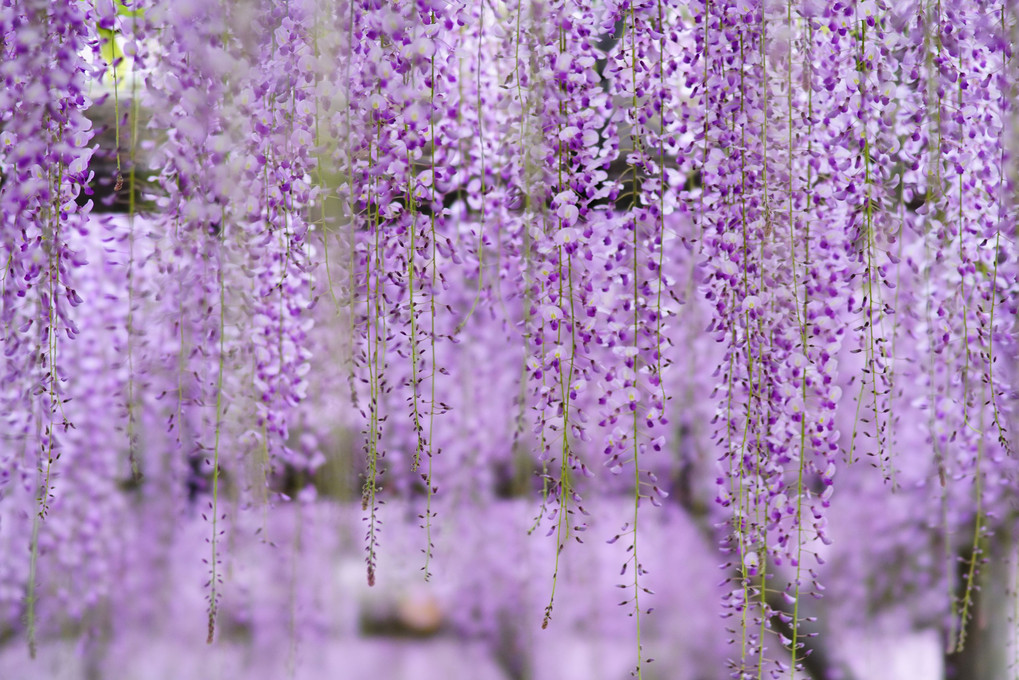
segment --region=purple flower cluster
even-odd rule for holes
[[[368,584],[379,579],[384,501],[391,499],[422,529],[423,575],[450,563],[434,552],[446,520],[455,517],[461,548],[503,574],[494,546],[516,546],[516,520],[469,527],[472,514],[527,498],[535,530],[555,538],[542,558],[550,592],[541,626],[549,626],[559,582],[574,558],[565,547],[605,528],[597,509],[611,505],[628,612],[635,618],[638,676],[647,660],[641,630],[650,602],[682,597],[643,565],[662,564],[659,534],[675,526],[720,545],[724,584],[720,607],[734,645],[717,653],[738,679],[808,667],[820,592],[831,584],[842,621],[844,601],[903,602],[903,618],[937,626],[953,648],[965,643],[990,540],[1014,535],[1017,261],[1014,191],[1015,3],[894,3],[883,0],[628,0],[479,3],[291,0],[57,3],[0,3],[0,334],[4,347],[0,393],[0,623],[53,633],[66,622],[149,616],[117,591],[116,572],[168,573],[181,519],[202,517],[209,642],[222,612],[236,624],[231,547],[253,528],[270,534],[269,507],[293,502],[298,520],[282,532],[304,556],[304,526],[322,505],[361,502]],[[460,585],[481,603],[455,625],[496,635],[500,613],[519,606],[508,593],[486,594],[476,573]],[[99,219],[88,200],[104,157],[116,157],[115,193],[126,192],[130,215]],[[112,100],[117,148],[92,148],[92,114]],[[847,525],[880,536],[869,578]],[[243,623],[268,636],[280,623],[255,612]],[[904,557],[898,539],[920,547]]]

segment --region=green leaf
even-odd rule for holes
[[[141,8],[137,9],[128,9],[124,4],[123,0],[117,0],[116,7],[117,5],[117,15],[134,18],[143,18],[145,10]]]
[[[97,31],[101,39],[101,44],[100,53],[102,58],[108,65],[112,65],[116,64],[116,78],[123,78],[126,74],[128,70],[127,60],[124,58],[124,54],[117,41],[118,32],[114,30],[102,28],[97,26]]]

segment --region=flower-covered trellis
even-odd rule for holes
[[[421,528],[422,578],[431,578],[435,536],[447,518],[510,496],[529,499],[535,531],[554,541],[542,627],[554,625],[559,572],[586,537],[626,544],[620,591],[636,632],[636,675],[647,664],[641,636],[649,608],[669,606],[647,586],[643,523],[677,505],[719,546],[725,585],[720,607],[733,641],[718,657],[734,678],[817,670],[810,598],[829,586],[857,604],[832,603],[848,620],[905,601],[913,619],[939,628],[950,651],[964,645],[984,563],[1007,559],[1014,538],[1017,266],[1015,2],[746,1],[249,1],[5,0],[0,6],[0,305],[0,629],[25,633],[31,646],[64,624],[146,616],[116,575],[163,565],[180,517],[204,517],[208,640],[214,641],[235,537],[277,505],[361,502],[368,584],[375,583],[386,499],[407,504]],[[861,505],[859,533],[900,537],[911,548],[879,547],[868,567],[855,564],[828,524],[840,503]],[[623,497],[628,517],[595,536],[586,517]]]

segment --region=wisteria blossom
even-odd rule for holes
[[[637,677],[853,678],[853,658],[837,640],[879,622],[900,632],[932,631],[949,671],[967,678],[965,649],[985,637],[996,585],[1015,591],[1016,539],[1019,259],[1015,179],[1018,6],[1013,0],[942,2],[866,0],[403,0],[1,0],[0,26],[0,647],[22,643],[31,653],[73,636],[90,659],[113,665],[130,631],[155,627],[161,608],[184,612],[164,631],[214,645],[253,640],[299,669],[303,649],[346,631],[324,603],[331,573],[356,558],[359,588],[418,583],[451,631],[483,640],[514,677],[537,677],[542,636],[577,631],[625,642],[625,669]],[[685,659],[668,654],[670,629],[711,629]]]

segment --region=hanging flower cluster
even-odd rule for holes
[[[5,387],[0,400],[4,434],[0,464],[0,497],[20,504],[24,512],[10,531],[21,539],[30,558],[0,569],[4,581],[27,583],[27,592],[17,600],[24,602],[24,614],[31,632],[36,616],[35,570],[42,543],[40,528],[61,494],[59,463],[66,441],[72,453],[75,423],[67,412],[69,368],[62,359],[67,345],[80,333],[73,313],[83,300],[77,289],[76,273],[86,262],[74,238],[85,231],[90,204],[79,207],[75,200],[89,178],[91,124],[85,114],[90,104],[86,85],[96,75],[86,59],[99,45],[87,23],[100,19],[92,9],[78,3],[52,8],[46,2],[4,3],[0,8],[0,52],[3,56],[4,93],[0,98],[0,174],[3,184],[0,196],[3,272],[0,287],[0,335],[3,339],[2,381]],[[73,497],[77,486],[69,480],[67,492]],[[29,646],[34,649],[35,641],[30,631]],[[93,534],[87,527],[80,535]]]
[[[536,530],[550,537],[549,594],[541,626],[550,626],[570,543],[594,535],[600,504],[627,503],[609,543],[622,539],[624,604],[635,621],[638,677],[648,660],[641,632],[652,597],[644,517],[684,513],[720,548],[724,585],[720,605],[733,644],[723,654],[733,678],[801,671],[815,675],[814,600],[827,587],[875,607],[896,587],[956,650],[964,645],[992,539],[1014,536],[1017,263],[1013,108],[1018,11],[1013,2],[895,3],[878,0],[576,0],[481,2],[347,0],[7,2],[0,3],[0,266],[0,409],[0,627],[25,624],[30,646],[66,622],[140,616],[113,585],[118,570],[169,570],[180,517],[203,517],[207,638],[216,640],[220,615],[240,616],[229,602],[237,538],[257,524],[269,534],[268,507],[296,504],[295,555],[319,504],[361,500],[368,585],[379,579],[385,501],[394,500],[421,526],[422,572],[431,579],[441,518],[524,496]],[[866,517],[867,531],[938,546],[937,558],[905,560],[894,544],[874,547],[897,581],[853,579],[851,551],[840,553],[840,500],[879,504],[895,510]],[[498,618],[488,600],[474,623],[491,634]]]

